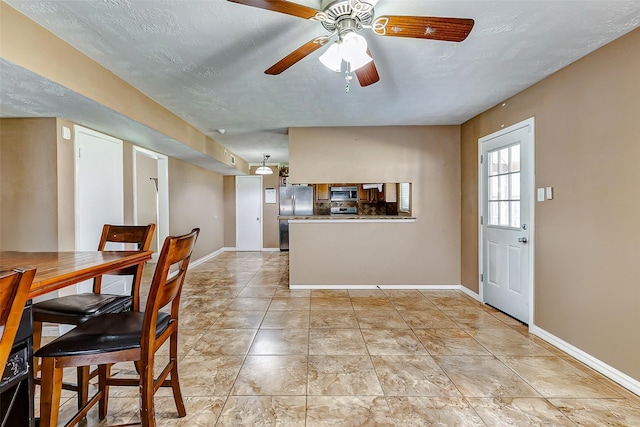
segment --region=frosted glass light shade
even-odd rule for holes
[[[273,173],[272,169],[263,165],[263,166],[258,167],[255,172],[255,174],[260,175],[268,175],[273,174]]]
[[[324,54],[319,57],[320,62],[324,65],[331,70],[335,72],[341,72],[342,62],[342,57],[340,54],[340,50],[338,42],[334,42],[326,51]]]

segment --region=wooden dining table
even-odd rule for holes
[[[141,263],[151,259],[153,251],[92,251],[70,252],[34,252],[0,251],[0,269],[31,266],[36,268],[36,274],[29,293],[29,299],[105,274],[109,272]]]
[[[36,273],[29,292],[28,298],[30,299],[106,274],[112,271],[143,263],[151,259],[153,251],[90,251],[68,252],[38,252],[0,251],[0,270],[29,267],[36,267]],[[28,362],[28,373],[24,377],[25,385],[21,390],[26,394],[20,399],[28,401],[27,409],[17,412],[15,417],[10,414],[2,414],[2,425],[19,425],[34,426],[33,405],[34,398],[32,382],[33,372]],[[32,355],[32,342],[29,336],[28,344],[29,348],[28,355]],[[4,394],[0,394],[0,408],[4,408],[3,400],[5,400]],[[2,341],[0,345],[13,345],[15,350],[16,344]]]

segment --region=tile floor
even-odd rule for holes
[[[155,397],[158,426],[541,426],[640,426],[640,398],[622,388],[548,344],[528,334],[526,326],[489,307],[485,307],[458,291],[370,290],[289,290],[288,285],[288,254],[277,252],[255,253],[226,253],[191,269],[182,295],[180,362],[180,378],[188,415],[178,419],[169,390],[161,389]],[[88,427],[130,423],[137,421],[137,389],[112,388],[107,422],[98,422],[95,407],[86,421]],[[75,395],[65,392],[61,420],[75,407]],[[117,366],[118,375],[131,374],[134,365]]]

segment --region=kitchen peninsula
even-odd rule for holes
[[[394,259],[392,255],[400,244],[413,233],[416,218],[405,216],[357,216],[318,215],[290,218],[289,239],[290,285],[291,289],[320,288],[328,289],[351,288],[372,288],[389,285],[406,285],[403,276],[398,274],[399,269],[407,269],[407,265],[401,260]]]
[[[385,183],[381,184],[316,184],[312,186],[314,203],[313,215],[301,215],[279,216],[288,220],[290,271],[290,288],[368,288],[395,283],[400,276],[394,273],[396,267],[389,262],[388,250],[406,233],[411,233],[410,225],[417,220],[409,213],[410,199],[410,184]],[[401,209],[405,212],[399,212],[397,194],[408,191]],[[397,264],[397,268],[403,268],[401,264]]]

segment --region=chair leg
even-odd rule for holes
[[[37,351],[41,347],[43,323],[35,320],[33,323],[33,331],[32,335],[33,343],[33,352]],[[38,376],[37,375],[39,368],[39,358],[33,356],[33,369],[34,375]]]
[[[170,373],[171,383],[174,399],[179,417],[186,417],[186,410],[181,392],[179,380],[178,367],[178,336],[177,331],[170,337],[170,359],[173,366]]]
[[[140,392],[141,404],[140,415],[142,427],[155,427],[154,391],[153,358],[151,361],[145,360],[140,363]]]
[[[109,388],[108,381],[111,376],[110,370],[112,365],[108,364],[109,365],[98,365],[98,386],[100,391],[102,391],[102,395],[99,401],[99,419],[103,419],[106,418],[108,410],[108,402]]]
[[[42,362],[40,409],[40,427],[57,427],[62,385],[62,378],[63,372],[62,368],[55,367],[55,362],[54,358],[44,358]]]
[[[78,409],[82,409],[88,401],[89,388],[90,370],[90,366],[78,366],[77,369],[77,401]]]

